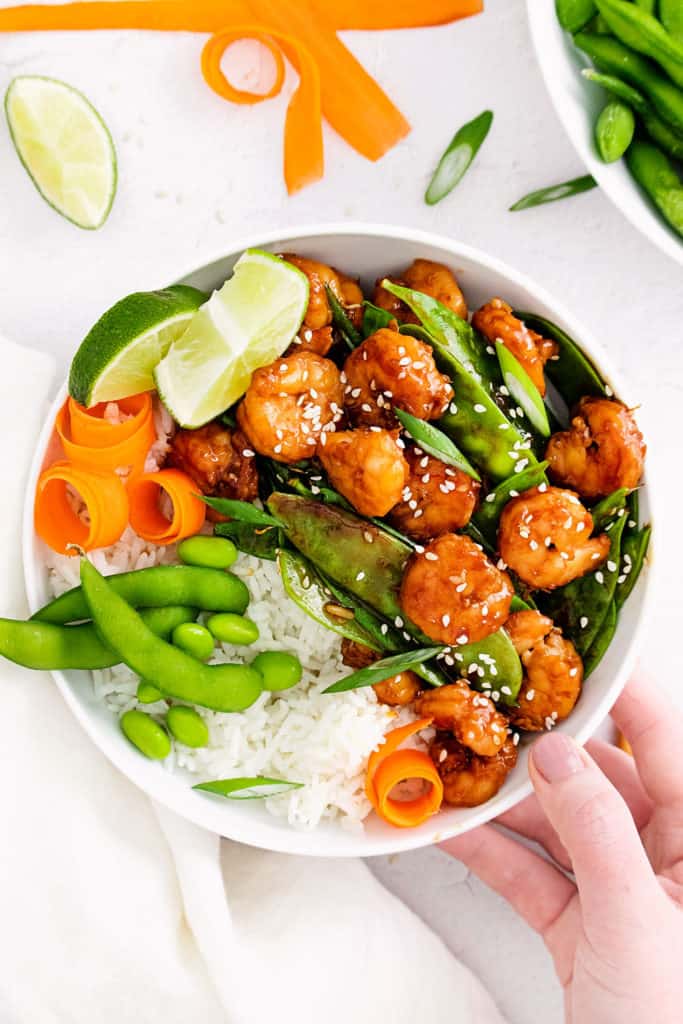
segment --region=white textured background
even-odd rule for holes
[[[0,90],[18,73],[40,73],[65,79],[88,94],[111,128],[119,156],[120,186],[111,217],[99,233],[81,232],[54,214],[38,197],[15,156],[5,126],[0,126],[0,327],[16,340],[58,353],[63,367],[86,330],[107,306],[127,292],[162,286],[230,246],[232,238],[257,229],[339,219],[394,222],[442,232],[503,258],[558,295],[605,344],[642,399],[641,418],[657,463],[670,474],[660,473],[659,534],[667,543],[665,578],[644,654],[651,671],[675,694],[682,687],[683,657],[677,641],[682,619],[678,517],[681,443],[683,282],[681,269],[639,236],[597,190],[575,199],[514,215],[506,207],[529,190],[583,173],[553,112],[533,58],[523,0],[489,0],[484,16],[433,30],[346,34],[346,42],[387,90],[414,126],[412,134],[376,166],[363,161],[327,128],[325,136],[327,172],[323,181],[290,199],[285,195],[281,172],[281,138],[286,95],[255,108],[228,106],[205,87],[198,71],[203,37],[129,32],[19,36],[0,38]],[[561,998],[541,945],[499,900],[441,853],[431,850],[373,862],[377,874],[442,934],[449,946],[483,977],[513,1024],[561,1024]],[[462,185],[442,205],[429,209],[421,195],[436,159],[457,126],[487,107],[496,113],[491,135]]]

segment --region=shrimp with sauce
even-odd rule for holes
[[[286,253],[281,257],[287,262],[301,270],[309,280],[309,302],[304,318],[303,333],[307,329],[314,331],[332,324],[332,313],[326,289],[326,285],[330,289],[345,309],[355,326],[361,326],[363,294],[357,281],[334,268],[321,262],[294,254]]]
[[[583,678],[583,664],[574,646],[554,624],[550,618],[534,610],[526,610],[512,614],[504,626],[521,660],[524,670],[524,677],[517,701],[517,706],[510,709],[510,721],[518,728],[527,731],[542,731],[569,717],[580,695]]]
[[[416,541],[428,540],[439,535],[461,529],[468,523],[477,505],[481,485],[463,471],[449,466],[413,445],[407,445],[404,455],[409,468],[409,475],[400,501],[392,510],[389,517],[393,525]]]
[[[546,390],[544,367],[546,362],[558,354],[557,343],[543,337],[526,326],[524,322],[515,317],[511,306],[499,298],[493,298],[478,310],[472,317],[472,326],[484,336],[492,345],[499,340],[514,355],[533,382],[543,397]]]
[[[418,694],[421,687],[420,680],[413,672],[408,670],[373,685],[373,689],[380,703],[390,706],[404,706],[413,702]],[[361,669],[374,663],[380,656],[364,645],[344,637],[341,642],[342,660],[344,664],[355,669]]]
[[[312,457],[323,432],[333,430],[342,417],[343,388],[339,371],[333,362],[310,352],[302,351],[280,359],[254,372],[248,389],[237,410],[238,425],[254,450],[283,463],[292,463]]]
[[[454,275],[450,269],[443,264],[423,259],[415,259],[412,264],[396,277],[388,276],[388,280],[396,284],[404,286],[432,297],[446,306],[462,318],[466,320],[468,313],[466,301]],[[391,313],[396,320],[403,323],[420,323],[419,319],[403,302],[382,286],[381,281],[385,278],[379,278],[376,283],[372,303]]]
[[[458,807],[472,807],[480,805],[494,797],[517,762],[517,746],[512,738],[507,738],[496,754],[490,757],[478,755],[463,745],[453,736],[446,733],[438,733],[429,748],[429,754],[435,765],[443,784],[443,798],[445,803]]]
[[[343,431],[321,435],[317,455],[332,484],[363,516],[384,516],[400,500],[408,474],[408,466],[398,443],[396,434],[377,427],[371,428],[366,427],[350,431]]]
[[[508,721],[488,697],[473,690],[464,679],[454,683],[427,690],[416,701],[415,710],[422,717],[431,718],[436,729],[450,731],[459,742],[475,753],[487,757],[495,755],[502,747],[508,734]]]
[[[172,438],[165,464],[189,474],[201,494],[245,501],[252,501],[258,497],[258,475],[254,453],[241,431],[228,428],[216,420],[196,430],[179,429]],[[206,513],[210,519],[223,518],[209,508]]]
[[[632,412],[622,402],[607,398],[583,397],[574,412],[569,430],[556,433],[549,440],[545,456],[549,463],[549,473],[556,482],[576,489],[583,497],[591,499],[605,496],[620,488],[634,489],[641,479],[646,448]]]
[[[430,346],[419,340],[384,327],[367,339],[347,357],[344,368],[345,386],[344,402],[347,413],[355,425],[393,427],[398,424],[391,406],[397,407],[421,419],[430,420],[442,416],[453,395],[453,389],[447,377],[438,371]]]
[[[527,584],[534,589],[550,590],[563,586],[597,568],[607,558],[610,548],[610,539],[606,533],[592,538],[593,518],[574,492],[542,484],[519,495],[508,502],[501,515],[498,533],[498,548],[503,561]]]
[[[433,640],[451,645],[461,645],[481,640],[498,630],[508,617],[513,590],[509,576],[494,565],[475,542],[466,536],[448,533],[431,542],[425,549],[412,556],[403,575],[400,592],[400,602],[405,615]]]

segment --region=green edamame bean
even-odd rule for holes
[[[146,756],[151,759],[163,760],[170,753],[171,745],[167,732],[156,721],[147,714],[136,709],[132,709],[124,713],[120,720],[120,726],[124,734],[131,743]]]
[[[649,196],[655,204],[664,218],[679,235],[683,236],[683,182],[667,156],[654,145],[638,140],[632,145],[627,155],[627,163],[631,173],[641,187]]]
[[[177,548],[178,556],[183,563],[194,566],[217,569],[227,569],[237,560],[237,550],[232,541],[222,537],[197,535],[186,539],[180,542]]]
[[[219,641],[236,645],[247,645],[255,642],[259,637],[259,629],[255,622],[248,618],[231,613],[218,613],[208,619],[206,625],[211,634]]]
[[[606,104],[597,119],[595,127],[595,140],[599,154],[604,162],[609,163],[616,161],[622,157],[632,142],[635,130],[635,118],[632,109],[625,103],[619,100],[612,100]]]
[[[194,748],[199,748],[207,745],[209,738],[208,728],[205,722],[194,709],[186,706],[176,705],[169,708],[166,717],[166,723],[174,738],[185,745]]]
[[[183,623],[174,629],[172,635],[172,643],[200,661],[205,661],[210,657],[214,649],[214,639],[208,629],[199,623]]]
[[[161,691],[153,684],[145,680],[141,680],[138,686],[136,695],[139,703],[148,704],[155,703],[163,698]]]
[[[572,33],[579,31],[598,13],[594,0],[556,0],[555,6],[558,20],[563,28]]]
[[[251,663],[251,667],[262,675],[264,689],[271,691],[279,691],[291,688],[301,680],[302,674],[302,667],[299,659],[295,656],[286,652],[269,651],[260,653]]]

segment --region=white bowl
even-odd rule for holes
[[[285,852],[321,856],[362,856],[386,854],[424,846],[482,824],[522,800],[529,792],[526,748],[521,750],[518,763],[500,793],[485,805],[472,809],[446,809],[418,829],[396,830],[372,816],[359,836],[330,823],[311,832],[297,831],[267,813],[258,802],[222,802],[193,791],[183,773],[171,774],[157,763],[144,759],[122,736],[115,717],[94,697],[88,672],[54,672],[54,678],[68,704],[94,742],[123,773],[150,796],[186,818],[214,832],[252,845]],[[579,341],[621,398],[632,400],[589,333],[555,301],[523,275],[476,250],[441,237],[410,229],[370,225],[331,225],[247,238],[235,244],[231,252],[184,276],[182,281],[208,291],[222,284],[242,250],[255,244],[276,251],[297,251],[359,274],[367,286],[381,273],[395,273],[419,256],[448,263],[454,270],[472,308],[499,294],[516,307],[547,315]],[[651,570],[648,566],[621,614],[617,633],[602,663],[590,679],[575,711],[567,722],[559,727],[583,743],[607,714],[626,681],[633,665],[650,585]],[[29,478],[24,513],[23,553],[28,600],[33,611],[48,600],[42,545],[33,530],[33,495],[51,438],[54,417],[64,397],[63,390],[53,405],[41,435]],[[648,486],[642,488],[642,516],[651,518]]]
[[[573,43],[570,34],[564,31],[558,22],[552,0],[527,0],[528,19],[538,62],[547,88],[558,115],[571,141],[588,169],[604,192],[634,226],[664,252],[683,265],[683,240],[664,220],[633,179],[623,159],[607,165],[597,155],[593,138],[595,120],[606,101],[607,95],[604,90],[583,78],[580,71],[591,62]]]

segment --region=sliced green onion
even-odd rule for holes
[[[215,511],[232,519],[258,526],[280,526],[279,522],[272,516],[248,502],[222,498],[213,498],[200,495],[201,500]]]
[[[511,206],[509,210],[513,212],[527,209],[573,196],[597,187],[597,183],[591,175],[586,175],[569,181],[537,190],[526,195]]]
[[[510,350],[500,341],[495,341],[495,348],[504,382],[512,397],[521,407],[536,430],[544,437],[549,437],[551,433],[547,412],[540,392],[523,367]]]
[[[443,646],[413,650],[388,657],[375,662],[371,665],[352,673],[325,689],[322,693],[338,693],[362,687],[373,685],[414,667],[422,662],[426,662],[433,658],[444,650]]]
[[[430,205],[436,204],[448,194],[460,181],[474,159],[489,131],[493,120],[493,111],[486,110],[458,130],[445,150],[433,175],[425,194],[425,202]]]
[[[394,412],[406,431],[423,450],[441,461],[464,472],[474,479],[480,482],[481,477],[449,437],[436,427],[426,421],[420,419],[396,407]]]
[[[332,322],[339,332],[349,348],[354,349],[362,342],[363,338],[353,324],[347,314],[344,308],[330,287],[326,284],[325,288],[332,315]]]
[[[214,794],[230,799],[240,800],[251,799],[258,799],[278,795],[289,790],[302,787],[303,783],[280,780],[264,777],[240,777],[227,779],[210,781],[194,785],[193,789]]]

